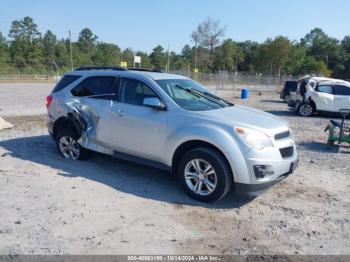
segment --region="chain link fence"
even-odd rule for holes
[[[222,96],[237,96],[244,87],[251,92],[271,92],[278,93],[286,80],[295,80],[296,78],[285,76],[267,76],[259,74],[249,74],[240,72],[238,73],[223,72],[213,73],[193,73],[186,70],[180,70],[178,71],[171,71],[170,73],[178,74],[186,76],[196,80],[197,81],[208,88],[215,93]],[[0,75],[0,82],[57,82],[60,77],[47,75]]]
[[[23,75],[17,74],[19,75],[0,75],[0,83],[3,82],[46,82],[56,82],[58,81],[60,77],[48,75]]]
[[[219,95],[221,94],[228,95],[230,94],[235,95],[241,91],[244,88],[248,89],[251,92],[271,92],[278,93],[281,89],[284,84],[286,80],[296,80],[296,77],[286,76],[264,76],[260,74],[234,73],[225,72],[211,73],[194,73],[183,71],[173,71],[172,73],[183,75],[194,79]]]

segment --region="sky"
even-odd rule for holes
[[[329,35],[341,39],[350,33],[350,0],[215,0],[76,0],[0,0],[0,31],[7,37],[12,20],[20,20],[25,16],[31,16],[42,33],[49,29],[60,38],[68,38],[68,31],[71,30],[73,39],[76,40],[81,30],[86,27],[90,28],[100,41],[114,43],[123,49],[130,47],[134,50],[150,52],[156,45],[160,44],[167,49],[169,44],[170,51],[180,52],[185,44],[193,44],[190,37],[191,33],[199,23],[209,17],[220,20],[222,26],[226,26],[225,38],[231,38],[236,41],[252,40],[260,42],[278,35],[286,36],[293,40],[299,40],[313,28],[320,27]]]

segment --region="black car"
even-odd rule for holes
[[[297,81],[291,80],[287,81],[286,81],[282,90],[280,94],[280,98],[284,100],[287,103],[289,103],[291,100],[290,92],[295,92],[297,88]]]

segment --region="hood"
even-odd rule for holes
[[[273,115],[260,110],[245,106],[235,105],[236,106],[227,107],[219,109],[206,111],[200,113],[206,116],[221,122],[232,125],[234,127],[245,127],[255,129],[263,132],[269,136],[273,136],[277,133],[283,132],[289,130],[289,126],[288,122],[280,118]]]

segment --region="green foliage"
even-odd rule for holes
[[[5,37],[3,36],[1,32],[0,33],[0,74],[6,73],[10,68],[10,59],[8,47]]]
[[[250,41],[247,41],[243,42],[237,43],[238,48],[240,49],[243,54],[243,58],[241,62],[238,63],[238,71],[241,71],[252,72],[256,71],[255,65],[257,64],[259,55],[259,44],[256,42]]]
[[[309,74],[311,73],[316,74],[320,74],[327,77],[331,75],[331,71],[327,69],[327,68],[324,62],[320,60],[316,60],[315,57],[311,56],[306,56],[303,61],[300,71],[301,72],[304,74],[308,73]]]
[[[123,61],[127,62],[127,66],[129,67],[133,67],[134,52],[133,51],[131,48],[129,48],[125,49],[122,53],[122,61]]]
[[[55,59],[55,55],[57,43],[57,38],[49,29],[45,34],[42,40],[42,45],[44,60],[45,65],[48,66],[52,65],[52,64]]]
[[[220,70],[230,71],[234,71],[236,70],[236,66],[241,59],[239,56],[238,48],[237,46],[232,39],[226,39],[222,44],[222,45],[217,48],[216,48],[214,56],[215,56],[214,61],[214,67]]]
[[[96,51],[92,59],[93,60],[95,65],[100,66],[120,66],[121,56],[120,48],[116,45],[114,44],[106,43],[100,42],[102,43],[98,43],[96,47]]]
[[[65,40],[59,40],[55,48],[55,61],[57,64],[60,70],[61,75],[64,71],[71,69],[70,68],[70,61],[69,46],[67,47]]]
[[[158,46],[154,48],[152,53],[150,55],[151,64],[155,67],[153,68],[161,69],[165,69],[166,67],[167,59],[167,55],[164,51],[164,49],[162,46],[158,45]]]
[[[301,43],[305,44],[307,48],[307,54],[313,57],[319,61],[323,61],[327,67],[331,69],[335,75],[339,75],[345,68],[344,63],[346,56],[346,52],[339,43],[337,39],[330,37],[326,34],[319,28],[315,28],[302,39]]]
[[[315,28],[299,41],[291,42],[287,37],[279,36],[260,43],[250,41],[236,42],[232,39],[221,40],[226,27],[221,27],[219,21],[208,19],[198,25],[191,35],[194,46],[185,45],[180,53],[168,52],[161,45],[156,46],[150,54],[139,51],[133,51],[130,47],[122,51],[116,44],[100,42],[95,34],[88,28],[84,28],[79,34],[78,40],[70,45],[69,39],[57,39],[54,33],[49,30],[42,36],[36,23],[29,16],[22,19],[13,21],[9,31],[8,40],[0,33],[0,74],[29,73],[56,74],[54,65],[56,62],[60,74],[71,69],[70,49],[72,45],[72,51],[74,67],[87,66],[120,66],[120,61],[126,61],[129,67],[133,67],[134,55],[141,56],[143,68],[157,68],[165,70],[169,61],[169,70],[189,70],[193,71],[196,65],[200,72],[214,72],[222,70],[232,72],[239,71],[277,75],[299,75],[315,73],[320,75],[344,78],[350,78],[350,36],[346,36],[340,41],[329,36],[319,28]]]
[[[141,57],[141,64],[143,68],[152,68],[152,65],[149,57],[147,53],[139,51],[135,53],[137,54],[136,55]]]

